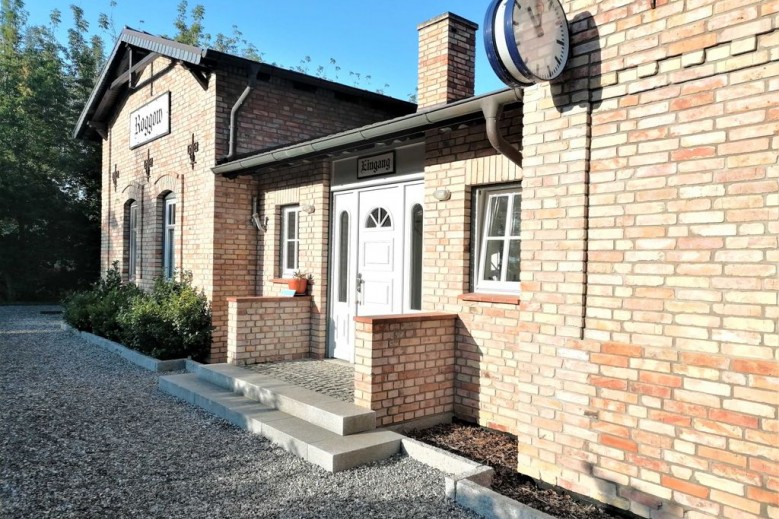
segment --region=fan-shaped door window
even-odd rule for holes
[[[390,213],[386,209],[379,207],[371,211],[367,217],[365,224],[365,228],[369,229],[386,228],[392,228],[392,219]]]

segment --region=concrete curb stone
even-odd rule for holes
[[[415,460],[445,473],[445,491],[447,498],[454,500],[460,505],[487,519],[555,519],[552,516],[495,492],[490,488],[494,472],[492,468],[444,450],[410,438],[404,437],[401,442],[402,452]]]
[[[135,351],[115,342],[87,332],[77,330],[66,323],[61,323],[61,329],[80,336],[89,343],[119,355],[132,363],[152,372],[168,372],[185,370],[187,359],[158,360]]]

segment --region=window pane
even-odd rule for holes
[[[489,214],[490,222],[489,233],[488,235],[492,237],[504,237],[506,230],[507,211],[508,201],[508,196],[496,196],[490,198]]]
[[[292,241],[288,241],[286,245],[286,260],[285,269],[292,270],[296,269],[296,242]]]
[[[168,224],[171,225],[175,225],[176,221],[176,205],[175,203],[171,203],[167,205],[168,209]]]
[[[409,307],[413,310],[421,310],[422,290],[422,273],[423,251],[423,210],[421,205],[415,204],[412,209],[411,257],[410,290],[410,298]]]
[[[492,281],[501,281],[501,273],[504,244],[504,240],[488,240],[485,245],[486,249],[485,251],[484,264],[482,274],[482,279]]]
[[[293,211],[289,211],[287,214],[287,239],[295,239],[297,234],[296,229],[296,220],[297,212]]]
[[[512,215],[511,236],[520,236],[521,224],[521,210],[520,195],[516,193],[513,197]]]
[[[349,257],[348,253],[349,243],[349,216],[347,212],[343,211],[340,217],[340,228],[339,247],[338,251],[339,255],[338,274],[338,302],[347,302],[348,298],[347,289],[348,291],[348,265]]]
[[[509,245],[506,274],[506,281],[513,282],[519,282],[520,278],[520,240],[510,240]]]

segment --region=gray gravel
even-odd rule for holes
[[[247,433],[158,391],[157,376],[59,330],[60,316],[40,314],[42,307],[0,307],[0,518],[68,517],[157,518],[247,517],[472,518],[477,517],[444,499],[442,474],[403,456],[335,475],[300,460],[259,437]]]

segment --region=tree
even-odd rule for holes
[[[23,2],[19,0],[2,0],[0,11],[0,180],[0,300],[35,300],[56,298],[62,289],[92,280],[96,277],[99,252],[99,234],[95,231],[99,217],[99,151],[95,145],[71,140],[70,133],[87,98],[103,59],[102,40],[85,41],[79,36],[89,28],[79,8],[73,8],[74,28],[70,30],[67,47],[58,43],[53,30],[59,22],[59,13],[54,11],[51,26],[28,26]]]

